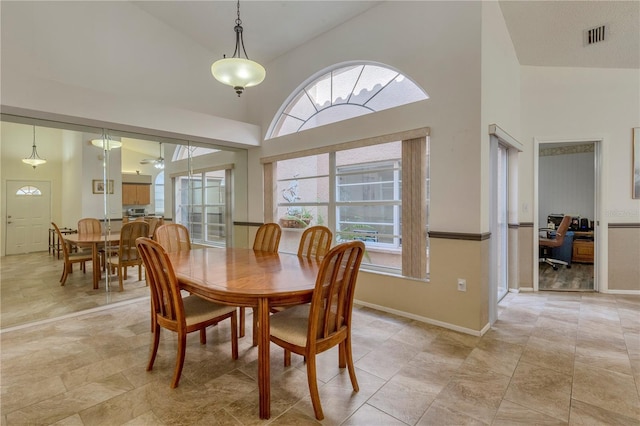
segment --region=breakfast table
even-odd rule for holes
[[[101,272],[99,254],[100,247],[105,247],[119,243],[120,237],[120,232],[112,232],[110,233],[80,233],[63,235],[64,241],[74,246],[83,247],[90,247],[92,251],[93,286],[94,290],[99,288],[99,282],[101,278]]]
[[[259,410],[260,418],[267,420],[270,416],[270,376],[269,351],[270,341],[269,322],[270,306],[283,306],[310,303],[320,262],[314,259],[302,258],[292,254],[264,252],[241,248],[221,248],[207,247],[172,253],[169,256],[181,288],[208,300],[228,305],[253,307],[258,319],[258,368]]]

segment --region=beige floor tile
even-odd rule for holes
[[[506,376],[500,375],[487,371],[483,373],[475,372],[460,371],[437,397],[435,402],[454,411],[479,420],[485,423],[490,423],[495,415],[509,383],[510,378]]]
[[[346,426],[369,425],[403,426],[406,424],[403,422],[368,404],[365,404],[360,408],[348,419],[342,424]]]
[[[531,337],[523,351],[520,361],[540,367],[557,371],[561,373],[570,375],[573,374],[573,370],[575,350],[575,346],[571,344],[565,344],[558,342],[551,342],[545,339]]]
[[[479,426],[491,424],[469,416],[461,412],[456,411],[455,407],[448,406],[444,405],[438,401],[435,401],[428,409],[426,412],[416,425],[417,426],[448,425],[458,425]]]
[[[547,415],[540,412],[506,400],[503,400],[492,424],[494,426],[510,426],[519,424],[522,425],[542,425],[555,426],[566,425],[567,421],[562,421],[556,418]]]
[[[640,424],[640,419],[636,418],[632,418],[588,404],[573,399],[571,404],[570,425],[599,426],[619,425],[622,426],[636,426]]]
[[[634,378],[633,376],[593,367],[588,364],[576,363],[575,367],[573,389],[572,397],[576,400],[602,408],[609,411],[615,412],[628,417],[640,419],[640,400]]]
[[[508,294],[499,305],[499,319],[482,338],[459,333],[357,305],[354,312],[353,347],[360,392],[353,392],[347,371],[338,368],[335,349],[318,357],[319,392],[326,417],[322,425],[370,425],[529,424],[639,424],[640,360],[640,297],[591,293],[542,292]],[[321,424],[314,419],[303,358],[294,355],[291,367],[283,367],[281,348],[271,347],[272,418],[268,422],[258,418],[257,349],[251,345],[251,329],[240,342],[239,360],[231,361],[228,323],[209,328],[207,345],[200,345],[197,334],[189,337],[183,377],[177,390],[169,387],[175,364],[176,342],[174,333],[163,332],[154,370],[145,371],[151,339],[147,288],[134,289],[135,283],[124,284],[130,291],[110,293],[90,288],[90,273],[75,271],[65,288],[58,285],[61,264],[50,256],[39,254],[19,258],[39,273],[36,280],[20,279],[20,265],[0,265],[0,322],[1,426],[32,424],[81,425],[261,425],[267,423],[289,425]],[[27,325],[6,327],[16,321],[41,321]],[[88,307],[96,309],[76,315],[72,312]],[[64,315],[58,319],[47,319],[49,315]],[[134,294],[143,295],[133,300],[125,300]]]
[[[565,422],[569,420],[569,412],[572,380],[571,375],[559,373],[558,371],[544,368],[531,364],[520,362],[517,367],[505,395],[504,399],[522,406],[539,412]]]

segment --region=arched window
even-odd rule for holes
[[[16,195],[21,196],[41,196],[42,194],[39,188],[32,186],[27,185],[20,188],[16,191]]]
[[[181,145],[175,148],[172,160],[175,161],[182,160],[195,157],[220,151],[221,150],[216,149],[201,147],[194,146]]]
[[[156,177],[154,184],[154,194],[155,214],[157,215],[165,213],[165,194],[164,175],[164,171],[161,171]]]
[[[370,63],[357,63],[347,65],[341,64],[333,69],[323,71],[320,76],[304,83],[283,105],[271,124],[267,135],[267,139],[301,131],[375,112],[423,100],[430,96],[410,79],[401,73],[385,65]]]

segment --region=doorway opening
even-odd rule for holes
[[[539,142],[537,149],[537,226],[540,234],[536,241],[536,264],[533,269],[538,273],[534,289],[549,291],[597,291],[598,238],[599,184],[599,141],[589,140],[557,142],[559,141]],[[539,243],[539,238],[561,238],[562,243],[557,247],[541,250]],[[558,227],[565,215],[570,217],[570,224],[567,232],[558,232]]]

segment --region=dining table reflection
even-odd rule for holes
[[[110,246],[118,244],[120,237],[120,232],[112,232],[110,233],[85,233],[69,234],[63,236],[65,243],[82,248],[90,247],[92,254],[93,286],[94,290],[99,288],[99,282],[101,278],[100,255],[100,249]]]

